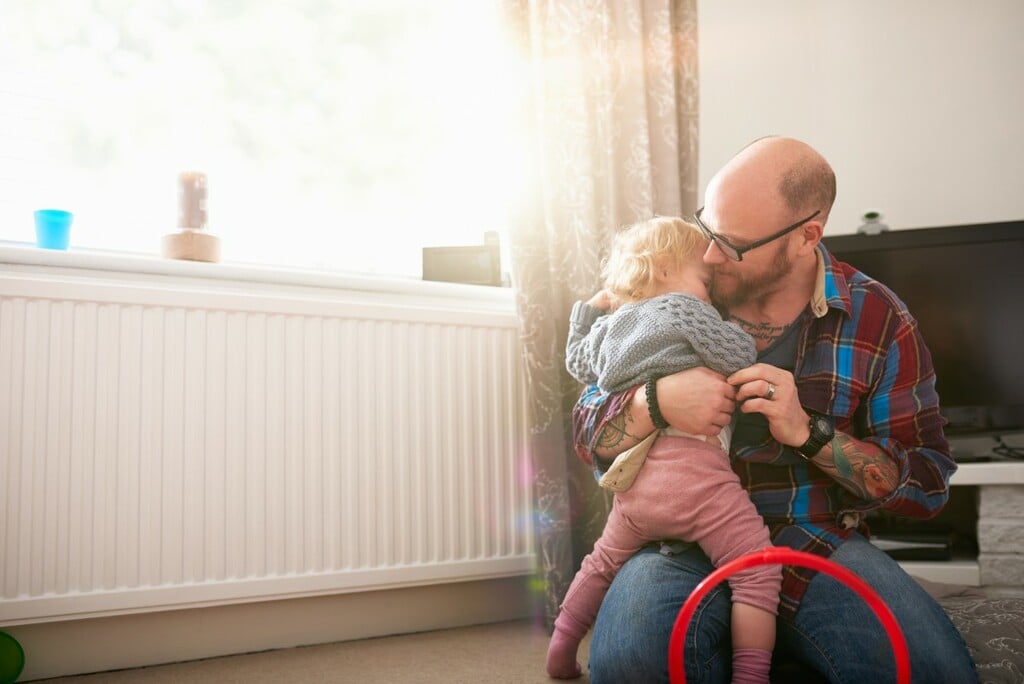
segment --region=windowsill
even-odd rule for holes
[[[73,248],[67,251],[40,249],[29,243],[0,241],[0,265],[22,267],[28,270],[44,269],[80,273],[84,272],[130,274],[213,280],[270,285],[283,285],[399,295],[414,295],[494,303],[507,303],[510,308],[514,300],[512,288],[427,281],[409,277],[365,275],[227,262],[213,263],[167,259],[149,255]]]

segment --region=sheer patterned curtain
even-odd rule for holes
[[[581,388],[563,369],[568,313],[574,300],[587,298],[598,289],[600,264],[613,234],[627,224],[656,215],[685,215],[694,211],[697,191],[697,122],[698,109],[696,0],[505,0],[505,10],[526,65],[527,94],[522,107],[529,134],[528,189],[510,237],[512,270],[525,349],[532,410],[531,461],[545,618],[550,623],[582,557],[589,552],[603,525],[612,500],[595,483],[593,475],[573,453],[569,414]]]

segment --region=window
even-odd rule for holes
[[[196,170],[207,174],[209,231],[221,237],[223,260],[419,277],[422,246],[481,244],[487,231],[504,232],[509,198],[514,196],[521,140],[511,122],[517,98],[512,60],[504,44],[497,3],[480,0],[169,0],[159,3],[111,0],[80,3],[34,0],[0,5],[0,240],[32,242],[32,210],[46,206],[73,210],[72,247],[158,253],[161,237],[177,229],[177,174]]]

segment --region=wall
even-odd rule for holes
[[[767,3],[751,0],[699,0],[701,116],[701,192],[714,172],[746,142],[766,134],[785,134],[808,141],[828,158],[837,172],[839,194],[828,229],[832,233],[854,233],[864,210],[878,209],[893,229],[1024,219],[1024,196],[1019,187],[1024,174],[1024,90],[1021,86],[1024,44],[1019,35],[1024,23],[1024,4],[1016,0],[987,0],[981,3],[947,0],[820,2],[816,0],[783,0]]]

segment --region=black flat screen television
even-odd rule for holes
[[[827,236],[822,242],[833,255],[887,285],[907,304],[933,357],[941,409],[948,422],[947,435],[1008,433],[1024,430],[1024,220],[891,231],[876,235]]]

